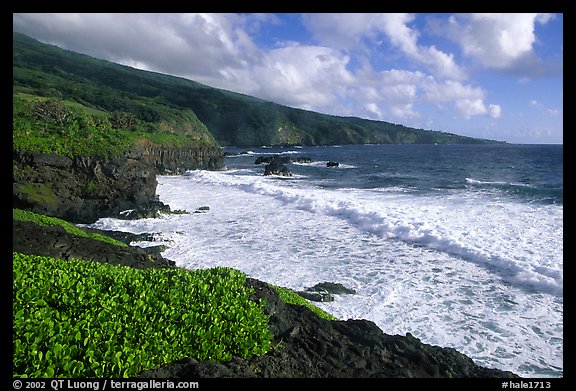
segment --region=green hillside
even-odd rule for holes
[[[96,122],[95,127],[181,136],[205,145],[212,144],[242,146],[277,145],[316,145],[374,143],[485,143],[494,141],[471,138],[443,132],[416,129],[386,122],[347,117],[332,116],[283,106],[248,96],[206,86],[190,80],[136,69],[101,60],[41,43],[21,34],[13,33],[13,94],[20,100],[30,97],[50,98],[59,104],[63,103],[69,107],[74,104]],[[27,117],[35,115],[32,111]]]

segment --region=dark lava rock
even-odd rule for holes
[[[325,282],[317,284],[303,291],[296,292],[301,296],[309,300],[319,302],[330,302],[335,300],[334,294],[354,294],[357,292],[355,290],[347,288],[343,285],[339,283]]]
[[[272,156],[261,156],[257,157],[254,164],[258,165],[261,164],[267,164],[271,162]]]
[[[122,155],[109,158],[89,156],[78,156],[71,158],[48,154],[13,151],[13,207],[64,219],[76,223],[91,223],[102,217],[118,216],[119,212],[132,209],[137,212],[127,218],[151,217],[152,211],[145,212],[148,204],[155,202],[157,182],[156,175],[166,173],[179,174],[191,169],[222,169],[224,165],[224,155],[219,147],[163,147],[152,145],[149,141],[143,140]]]
[[[328,161],[326,165],[328,167],[337,167],[339,166],[339,162],[333,161]]]
[[[288,176],[292,176],[291,172],[283,161],[283,157],[274,156],[271,160],[269,164],[265,166],[264,176],[273,175]]]
[[[210,207],[208,206],[202,206],[198,208],[197,208],[194,213],[205,213],[210,210]]]
[[[272,162],[272,160],[279,160],[282,164],[299,163],[310,163],[314,160],[310,157],[292,157],[284,155],[272,155],[270,156],[260,156],[255,160],[255,164],[261,164],[265,163],[268,164]]]
[[[164,258],[156,251],[138,247],[122,247],[96,240],[71,234],[65,231],[61,226],[40,226],[32,222],[13,220],[13,251],[29,255],[49,256],[57,259],[68,260],[74,258],[90,261],[135,267],[141,269],[153,267],[164,267],[175,266],[175,262]]]
[[[357,292],[353,289],[348,288],[343,285],[339,283],[327,282],[322,282],[324,283],[319,283],[313,286],[314,287],[307,288],[307,291],[318,292],[322,292],[324,291],[329,293],[338,294],[356,294]]]
[[[264,175],[269,175],[292,176],[292,173],[287,166],[288,164],[293,163],[311,163],[313,158],[307,157],[300,157],[292,158],[288,156],[282,155],[273,155],[271,156],[260,156],[255,160],[255,164],[267,164],[265,167]]]
[[[274,289],[264,282],[249,278],[246,284],[254,289],[253,300],[265,299],[266,304],[265,311],[270,317],[269,326],[279,347],[264,355],[247,359],[236,357],[229,362],[219,364],[187,358],[143,372],[140,376],[148,378],[211,378],[215,377],[266,378],[403,378],[460,377],[467,378],[490,377],[517,377],[514,373],[478,366],[471,359],[453,349],[434,346],[423,343],[409,333],[404,336],[386,334],[371,321],[363,320],[330,321],[320,318],[307,308],[282,302]]]
[[[318,302],[331,302],[335,300],[335,298],[333,294],[323,291],[316,292],[302,291],[298,291],[295,293],[297,293],[302,297],[308,300]]]
[[[145,203],[136,207],[135,209],[131,209],[117,213],[111,216],[120,219],[129,220],[133,220],[147,218],[157,218],[162,213],[170,213],[170,207],[160,201],[154,200]]]

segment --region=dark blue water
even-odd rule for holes
[[[317,304],[339,319],[369,319],[390,335],[411,332],[425,343],[455,348],[485,366],[509,370],[527,377],[563,377],[563,147],[559,145],[356,145],[335,147],[227,148],[234,155],[226,158],[227,171],[192,171],[180,176],[159,176],[159,199],[175,209],[194,210],[200,206],[210,205],[210,213],[173,215],[160,219],[125,220],[103,219],[99,228],[145,232],[163,232],[169,248],[163,255],[186,268],[225,266],[237,268],[252,277],[299,291],[323,281],[339,282],[357,291],[356,295],[341,295],[333,302]],[[310,157],[313,162],[288,165],[294,176],[287,178],[263,175],[265,165],[254,165],[256,158],[276,154],[294,158]],[[327,168],[327,161],[339,161],[339,167]]]
[[[239,155],[226,159],[228,169],[248,169],[263,172],[263,167],[254,166],[256,156],[282,154],[292,157],[310,157],[315,164],[289,165],[297,180],[302,178],[321,187],[369,189],[380,188],[395,188],[416,193],[427,194],[451,190],[491,193],[515,199],[521,202],[531,202],[547,204],[563,204],[563,145],[538,145],[493,144],[489,145],[358,145],[327,147],[255,148],[251,149],[227,148],[227,152]],[[336,161],[341,164],[338,168],[326,169],[326,161]]]

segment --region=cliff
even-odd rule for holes
[[[13,152],[13,206],[79,223],[90,223],[101,217],[116,215],[122,211],[132,209],[140,209],[156,203],[157,174],[178,174],[187,170],[202,169],[222,169],[224,165],[224,157],[220,148],[205,146],[173,147],[153,145],[147,141],[137,144],[120,156],[112,157],[93,157],[81,156],[71,157],[31,152]]]
[[[224,168],[224,154],[220,148],[211,146],[166,146],[155,144],[146,139],[142,139],[134,145],[134,147],[125,154],[127,158],[139,159],[153,166],[159,174],[181,174],[188,170],[200,169],[211,170],[219,170]]]

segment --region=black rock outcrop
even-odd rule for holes
[[[270,163],[265,166],[264,175],[266,176],[271,175],[288,176],[292,176],[292,173],[287,166],[283,161],[282,157],[275,156],[271,158]]]
[[[335,300],[334,294],[354,294],[357,292],[355,290],[348,288],[343,285],[339,283],[327,282],[322,282],[324,283],[319,283],[302,291],[296,292],[301,296],[309,300],[319,302],[330,302]]]
[[[254,378],[423,378],[457,377],[466,378],[499,377],[518,377],[510,372],[478,366],[468,357],[450,348],[444,348],[423,343],[409,333],[404,336],[386,334],[371,321],[363,320],[331,321],[320,318],[306,307],[284,303],[272,287],[258,280],[248,279],[247,284],[254,289],[253,300],[265,299],[266,304],[265,311],[270,317],[269,326],[279,346],[267,354],[249,359],[237,358],[225,363],[200,362],[191,357],[144,372],[140,376],[148,378],[214,378],[231,377]]]
[[[201,169],[220,169],[224,167],[223,151],[218,147],[170,148],[141,143],[121,156],[112,158],[94,157],[78,157],[72,158],[50,154],[13,152],[13,207],[29,210],[78,223],[88,223],[105,216],[119,216],[120,212],[131,209],[162,208],[156,198],[157,174],[179,174],[186,170]]]
[[[269,156],[259,156],[255,161],[256,165],[262,164],[266,164],[264,174],[265,176],[270,175],[288,176],[292,176],[292,172],[290,170],[287,165],[291,163],[311,163],[312,159],[309,157],[299,157],[291,158],[290,156],[280,155],[273,155]]]
[[[62,260],[79,259],[96,262],[135,267],[141,269],[153,267],[167,267],[174,266],[175,262],[164,258],[154,250],[131,246],[122,247],[96,240],[71,234],[58,226],[41,226],[32,222],[13,220],[13,251],[29,255],[47,256]]]

